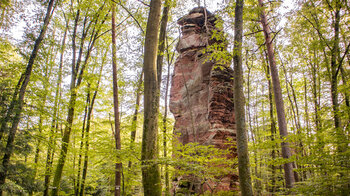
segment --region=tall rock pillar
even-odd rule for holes
[[[222,43],[220,47],[215,47],[216,50],[227,50],[223,46],[225,41],[213,39],[211,33],[221,31],[215,26],[217,18],[204,8],[199,7],[191,10],[189,14],[179,19],[178,23],[181,27],[182,33],[176,49],[180,54],[175,64],[170,93],[170,110],[173,114],[175,118],[175,133],[179,135],[178,138],[179,142],[183,144],[194,142],[204,145],[212,145],[221,149],[233,149],[228,158],[232,158],[236,157],[235,147],[226,143],[230,140],[235,142],[236,138],[233,97],[233,70],[229,67],[229,63],[222,63],[222,59],[217,58],[211,58],[213,51],[206,50],[210,45]],[[237,183],[238,179],[237,175],[231,174],[220,178],[220,183],[215,185],[217,191],[224,190],[233,190],[237,188]],[[205,184],[190,185],[190,191],[197,193],[209,190],[210,182]]]

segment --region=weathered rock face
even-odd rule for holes
[[[182,35],[177,46],[177,50],[180,54],[175,64],[174,73],[172,80],[170,95],[170,111],[174,114],[175,120],[175,132],[180,134],[179,141],[184,144],[195,142],[205,145],[212,145],[222,149],[233,148],[226,143],[230,139],[235,141],[236,134],[235,127],[233,96],[233,70],[227,65],[218,65],[217,61],[213,60],[208,60],[209,53],[202,52],[206,47],[220,41],[210,39],[212,30],[220,31],[215,26],[216,17],[204,8],[194,8],[189,14],[179,19],[178,23],[181,27]],[[234,190],[237,185],[237,176],[232,174],[227,176],[221,177],[221,182],[216,185],[216,190]],[[199,191],[204,192],[210,188],[207,185],[199,184],[200,187],[191,188],[197,192]],[[236,157],[236,153],[234,149],[228,158]]]

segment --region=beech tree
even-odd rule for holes
[[[145,38],[144,57],[144,120],[142,142],[142,155],[141,159],[143,167],[142,168],[142,180],[144,191],[144,195],[155,195],[153,196],[161,195],[161,191],[160,172],[157,163],[155,162],[158,157],[158,148],[157,139],[158,131],[159,93],[157,71],[157,65],[156,61],[157,59],[158,37],[161,6],[161,0],[151,0]]]
[[[234,83],[234,96],[235,114],[237,133],[237,144],[238,162],[240,186],[243,195],[253,195],[252,187],[251,183],[250,170],[248,150],[248,145],[246,128],[245,119],[245,101],[243,89],[243,82],[242,59],[242,45],[243,23],[243,14],[244,0],[237,0],[235,10],[235,25],[234,29],[235,33],[234,46],[234,58],[233,56],[234,64],[234,74],[235,78]]]
[[[116,149],[119,150],[121,149],[120,126],[119,117],[119,109],[118,88],[117,66],[116,61],[117,61],[116,52],[116,26],[115,17],[116,13],[115,9],[115,5],[116,4],[112,3],[112,50],[113,82],[113,100],[114,112],[115,130],[114,135],[115,137]],[[115,174],[115,190],[114,196],[120,196],[121,180],[122,164],[117,160],[115,168],[116,169]]]
[[[288,135],[287,128],[287,124],[285,118],[284,103],[282,95],[282,91],[280,85],[278,70],[276,64],[273,44],[271,36],[271,31],[267,21],[266,14],[265,15],[263,0],[259,0],[259,5],[261,9],[260,12],[261,19],[261,23],[263,27],[263,31],[265,36],[267,50],[271,74],[275,101],[278,119],[279,130],[281,138],[284,140],[286,140]],[[287,188],[292,188],[295,181],[293,172],[293,168],[292,161],[284,164],[285,179]],[[290,147],[288,141],[283,141],[281,144],[282,150],[282,154],[283,158],[287,159],[291,157],[291,152]]]

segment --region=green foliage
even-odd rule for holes
[[[143,103],[140,104],[135,142],[131,142],[132,121],[135,101],[135,95],[141,70],[144,37],[134,19],[138,21],[143,30],[146,26],[148,7],[137,1],[120,1],[124,8],[118,5],[117,23],[127,20],[118,27],[118,78],[121,118],[122,149],[116,152],[114,138],[111,128],[112,120],[111,48],[109,2],[86,0],[82,1],[60,1],[50,24],[49,29],[36,60],[31,81],[27,90],[24,110],[15,143],[13,156],[10,163],[9,177],[1,189],[10,195],[41,194],[43,188],[47,151],[50,147],[55,152],[53,164],[56,165],[67,113],[72,54],[72,37],[74,17],[78,8],[82,17],[87,17],[87,21],[80,20],[78,25],[76,43],[79,47],[83,27],[89,24],[95,27],[86,32],[88,42],[93,31],[101,27],[102,36],[98,39],[87,63],[82,84],[78,94],[72,133],[61,185],[60,195],[73,195],[77,183],[78,161],[80,155],[85,156],[85,147],[80,152],[80,144],[88,139],[81,137],[87,92],[97,90],[97,82],[102,68],[100,88],[97,95],[95,107],[92,114],[88,156],[88,170],[85,189],[86,195],[110,195],[114,182],[114,170],[116,162],[123,162],[124,190],[125,195],[141,195],[142,188],[140,159]],[[282,139],[273,131],[272,122],[276,123],[276,112],[272,108],[272,118],[270,114],[270,105],[264,39],[258,19],[260,10],[257,5],[257,1],[246,0],[244,14],[244,49],[243,56],[247,117],[251,170],[255,195],[271,195],[290,194],[284,187],[283,163],[292,160],[300,180],[291,192],[302,195],[334,195],[349,194],[350,169],[349,132],[350,109],[346,103],[346,95],[349,91],[349,52],[345,55],[343,61],[344,74],[339,70],[338,84],[339,111],[344,137],[334,128],[330,82],[330,63],[334,41],[333,34],[333,20],[336,1],[301,1],[290,12],[280,15],[282,1],[266,3],[269,16],[269,23],[273,31],[276,61],[281,70],[280,76],[288,122],[289,137]],[[42,16],[44,1],[14,0],[1,0],[0,17],[0,27],[3,33],[0,39],[0,121],[4,118],[7,111],[18,81],[25,68],[27,55],[31,52]],[[226,158],[232,151],[218,149],[212,146],[205,146],[195,143],[183,145],[173,140],[173,117],[167,118],[166,127],[167,157],[163,157],[163,121],[160,113],[158,144],[161,158],[152,161],[160,165],[164,177],[165,166],[169,166],[170,180],[182,176],[184,186],[187,182],[185,177],[194,179],[203,184],[207,183],[220,184],[220,177],[236,173],[236,160]],[[233,44],[232,39],[233,20],[235,4],[231,1],[215,12],[221,16],[209,42],[215,42],[202,52],[207,54],[200,61],[215,61],[219,64],[218,68],[231,64],[233,51],[227,52]],[[166,1],[169,6],[173,7],[168,28],[168,52],[171,57],[177,34],[176,19],[189,8],[187,2]],[[53,115],[56,85],[63,33],[65,28],[66,20],[70,20],[63,60],[63,83],[59,89],[58,115]],[[347,29],[349,8],[341,2],[340,41],[340,58],[345,53],[349,35]],[[28,22],[27,35],[16,44],[13,40],[4,38],[7,30],[11,29],[18,19]],[[281,157],[280,144],[286,139],[291,143],[293,156],[288,160]],[[32,17],[18,16],[26,9],[23,5],[34,8]],[[48,143],[53,120],[55,120],[54,129],[55,143]],[[0,155],[4,155],[2,149],[6,145],[7,133],[3,134],[0,146]],[[83,47],[81,65],[85,60],[87,43]],[[215,192],[215,195],[235,195],[240,193]],[[38,164],[34,159],[38,148]],[[100,17],[95,26],[96,12]],[[212,191],[203,195],[213,195]],[[102,19],[106,20],[105,24],[100,23]]]
[[[6,108],[9,104],[11,95],[12,95],[15,89],[13,85],[17,82],[19,78],[23,68],[22,60],[18,53],[17,54],[17,49],[7,40],[3,38],[0,38],[0,109],[1,113],[0,116],[2,116],[3,115]]]
[[[232,157],[234,146],[233,142],[229,142],[225,145],[231,146],[231,148],[224,150],[211,145],[202,145],[195,143],[181,144],[176,141],[174,145],[173,158],[167,162],[174,167],[175,176],[177,179],[179,187],[191,187],[191,183],[197,182],[201,185],[207,184],[211,189],[211,193],[216,192],[216,187],[220,184],[222,179],[226,176],[231,175],[237,173],[236,168],[237,163],[237,159]],[[179,193],[185,191],[184,194],[186,194],[187,189],[183,190],[179,189]]]

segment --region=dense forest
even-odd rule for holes
[[[142,195],[149,196],[172,195],[350,195],[350,0],[218,0],[214,1],[136,0],[0,0],[0,195]],[[225,35],[212,34],[215,39],[224,39],[226,52],[212,52],[214,57],[229,63],[234,72],[234,103],[237,134],[234,151],[239,155],[226,159],[226,152],[212,146],[195,143],[181,144],[174,133],[174,118],[169,109],[170,86],[176,59],[180,56],[176,49],[181,32],[178,20],[195,7],[205,7],[218,18],[217,24]],[[195,176],[199,184],[215,182],[219,175],[239,175],[239,182],[234,190],[216,190],[215,186],[204,192],[176,192],[178,185],[173,181],[180,176]],[[207,29],[207,10],[204,25]]]

